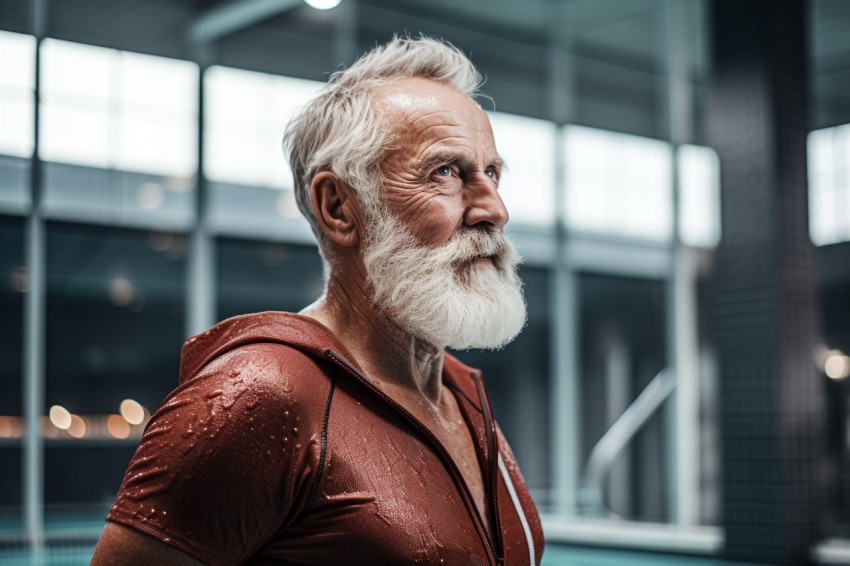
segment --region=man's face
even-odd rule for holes
[[[489,121],[484,111],[467,96],[439,83],[413,77],[377,89],[376,100],[389,126],[394,129],[395,136],[392,148],[382,163],[387,208],[423,244],[435,247],[443,245],[466,226],[501,231],[508,219],[508,213],[497,192],[501,166]]]
[[[386,180],[382,210],[367,211],[368,229],[362,257],[374,304],[405,331],[438,347],[469,348],[499,348],[514,338],[524,325],[526,314],[516,267],[520,258],[502,233],[508,215],[496,191],[501,164],[486,115],[469,98],[449,88],[429,81],[413,79],[385,87],[378,95],[388,125],[396,131],[395,145],[381,166]]]

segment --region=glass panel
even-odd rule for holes
[[[579,334],[580,338],[581,414],[582,460],[579,477],[584,478],[586,464],[591,451],[602,436],[637,396],[666,364],[665,345],[664,284],[660,281],[587,274],[580,274],[579,279],[580,307]],[[662,405],[614,462],[603,488],[603,509],[587,509],[591,514],[612,514],[626,519],[664,522],[670,520],[669,479],[667,474],[666,405]]]
[[[608,235],[668,242],[672,235],[671,151],[669,144],[656,140],[578,126],[566,126],[564,130],[565,140],[565,161],[566,213],[567,224],[570,230]]]
[[[27,274],[24,264],[24,219],[14,217],[0,216],[0,267],[0,357],[0,455],[0,533],[22,530],[21,496],[22,488],[21,447],[24,425],[22,418],[23,373],[22,362],[23,342],[23,304],[28,285]]]
[[[34,99],[35,37],[27,35],[0,31],[0,78],[0,143],[0,207],[12,211],[23,211],[30,201],[29,194],[29,178],[30,160],[34,145]]]
[[[452,353],[466,364],[482,370],[495,416],[516,457],[527,485],[541,511],[548,509],[551,485],[551,419],[550,402],[552,391],[550,380],[551,335],[552,315],[549,305],[551,274],[549,270],[525,266],[519,271],[524,283],[524,292],[528,307],[528,323],[515,341],[499,351],[472,350]]]
[[[8,444],[5,440],[0,439],[0,484],[0,537],[6,534],[23,532],[22,503],[23,480],[22,475],[22,450],[20,446]]]
[[[177,234],[54,223],[47,224],[47,295],[46,346],[47,350],[44,434],[47,438],[45,488],[48,520],[55,521],[76,517],[102,521],[149,414],[178,383],[179,355],[184,336],[185,237]]]
[[[211,195],[211,221],[220,230],[248,233],[252,236],[275,235],[309,242],[313,240],[308,223],[301,216],[295,203],[291,173],[281,145],[284,128],[296,110],[314,96],[324,83],[216,66],[212,66],[205,72],[204,85],[207,105],[204,124],[205,146],[204,169]]]
[[[823,245],[846,241],[850,241],[850,124],[814,131],[809,134],[808,142],[809,220],[810,237],[816,245]]]
[[[45,207],[52,215],[129,224],[185,226],[191,221],[193,210],[190,194],[197,165],[197,66],[192,63],[49,39],[42,43],[43,85],[40,154],[45,163]]]
[[[509,225],[524,224],[551,226],[555,223],[554,193],[555,189],[555,146],[556,126],[550,122],[497,112],[488,112],[493,131],[497,149],[507,165],[500,182],[499,192],[510,214],[511,221]]]
[[[282,135],[286,124],[296,110],[316,94],[324,83],[241,70],[213,65],[206,71],[204,79],[207,106],[204,132],[206,137],[204,167],[206,178],[215,182],[292,190],[291,172],[281,150]]]
[[[316,246],[260,242],[228,238],[220,238],[217,245],[218,289],[218,319],[222,320],[236,315],[271,310],[298,312],[319,298],[323,290],[322,263]]]
[[[677,150],[680,197],[679,206],[680,229],[679,238],[684,245],[695,247],[714,247],[720,240],[720,192],[719,163],[716,153],[710,148],[682,144]]]

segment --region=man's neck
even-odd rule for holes
[[[410,335],[376,309],[368,299],[364,285],[341,280],[331,275],[325,296],[319,301],[303,312],[331,329],[353,354],[365,372],[368,378],[383,388],[399,392],[409,398],[427,400],[430,404],[439,405],[441,400],[443,350]]]

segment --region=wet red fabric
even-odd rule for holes
[[[347,350],[328,329],[307,316],[270,312],[232,318],[185,342],[178,388],[167,397],[149,423],[107,519],[137,529],[212,565],[319,565],[486,564],[529,565],[531,548],[538,563],[544,543],[539,518],[506,441],[497,430],[495,441],[510,482],[497,473],[495,500],[502,536],[488,536],[462,477],[446,452],[423,426],[374,387]],[[472,433],[484,475],[497,455],[487,453],[486,399],[479,398],[478,373],[446,354],[442,379],[451,387]]]

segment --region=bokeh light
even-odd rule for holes
[[[119,439],[125,439],[129,437],[131,429],[130,430],[130,425],[126,419],[122,416],[117,414],[107,416],[106,425],[108,433],[113,437]]]
[[[59,405],[53,405],[49,411],[49,417],[52,424],[56,427],[63,430],[68,430],[72,424],[72,414],[66,409]]]
[[[130,425],[139,425],[145,420],[145,410],[143,406],[136,401],[131,399],[124,399],[120,405],[120,414]]]

